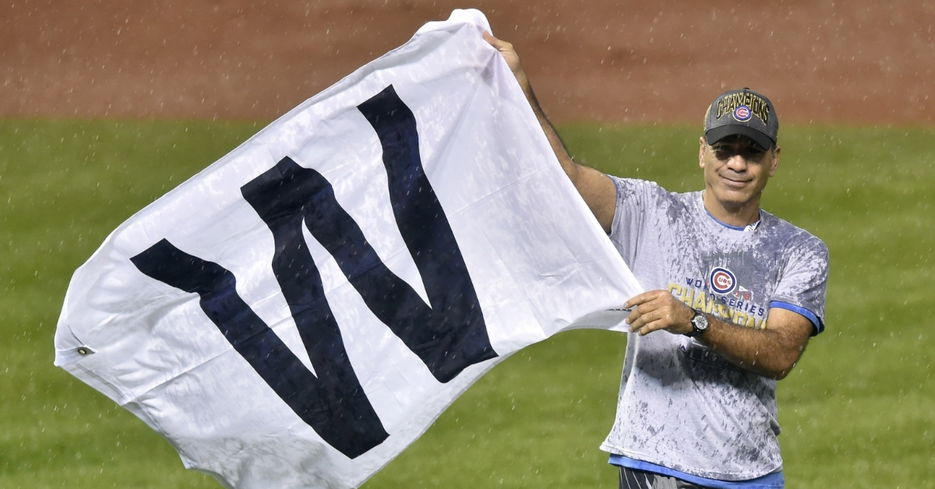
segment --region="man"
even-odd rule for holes
[[[828,256],[825,246],[818,238],[760,209],[761,194],[779,165],[778,120],[772,103],[765,97],[748,89],[727,91],[716,98],[705,115],[704,134],[699,139],[698,163],[703,172],[704,190],[690,193],[671,193],[652,182],[614,177],[574,163],[542,109],[511,45],[486,34],[485,39],[503,55],[532,106],[562,166],[641,284],[650,290],[628,300],[630,330],[615,423],[601,448],[611,453],[610,462],[620,467],[620,488],[784,488],[775,397],[776,381],[785,377],[799,359],[810,337],[822,331]]]

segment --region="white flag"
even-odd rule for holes
[[[607,312],[640,291],[635,280],[561,170],[529,106],[501,56],[480,35],[490,28],[480,11],[455,11],[448,21],[425,24],[409,42],[365,66],[276,121],[224,157],[132,217],[113,232],[71,279],[55,337],[57,364],[134,413],[176,447],[186,467],[208,472],[235,488],[343,488],[359,486],[418,437],[454,399],[487,370],[517,350],[573,327],[612,327],[621,315]]]

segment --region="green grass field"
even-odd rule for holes
[[[825,333],[814,339],[796,370],[780,384],[779,395],[787,484],[790,488],[935,488],[935,383],[932,372],[933,329],[932,256],[935,249],[935,129],[826,127],[784,128],[782,163],[766,194],[765,208],[819,235],[829,246],[832,259]],[[130,215],[228,151],[262,127],[255,123],[68,121],[0,121],[0,307],[4,357],[0,367],[0,488],[220,488],[212,478],[184,469],[170,445],[125,410],[52,365],[54,329],[70,275],[95,250],[107,234]],[[616,487],[616,474],[597,447],[612,420],[625,337],[603,331],[574,331],[521,351],[493,370],[462,396],[421,439],[366,484],[364,488]],[[562,134],[580,160],[611,173],[655,180],[675,191],[698,188],[696,127],[563,127]]]

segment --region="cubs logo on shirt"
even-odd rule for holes
[[[718,294],[725,295],[731,293],[736,287],[736,276],[729,270],[722,267],[716,267],[710,272],[709,281],[712,291]]]

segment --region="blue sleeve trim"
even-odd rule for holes
[[[738,481],[726,481],[701,477],[689,474],[659,465],[627,457],[622,455],[612,454],[608,463],[618,466],[655,473],[675,478],[698,485],[715,489],[782,489],[784,485],[784,474],[781,470],[753,479]]]
[[[812,337],[824,331],[825,327],[822,319],[809,310],[799,306],[781,301],[770,301],[770,308],[775,307],[785,309],[799,314],[810,320],[813,325],[814,329],[812,333]]]

